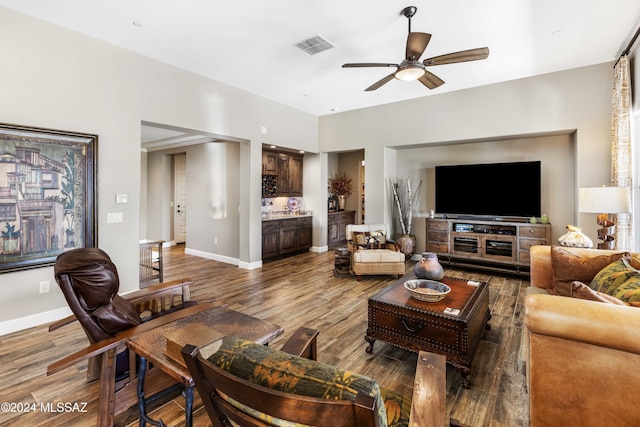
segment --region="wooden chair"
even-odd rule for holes
[[[353,401],[310,397],[279,391],[244,380],[211,363],[201,355],[197,347],[187,344],[182,351],[183,356],[214,427],[228,426],[234,423],[243,427],[267,427],[273,425],[252,416],[229,403],[229,398],[257,411],[279,419],[307,425],[322,427],[379,427],[378,410],[375,398],[358,393]],[[409,426],[414,427],[459,425],[448,420],[446,416],[446,360],[444,356],[420,351],[417,365]],[[315,360],[317,346],[316,341],[318,331],[306,328],[299,328],[281,350],[294,355]]]
[[[116,267],[105,252],[97,248],[83,248],[65,252],[59,256],[54,267],[56,280],[74,314],[51,324],[48,328],[50,332],[78,320],[83,328],[91,344],[87,347],[67,356],[47,367],[47,376],[88,358],[87,381],[101,380],[98,422],[99,426],[112,425],[114,416],[137,404],[135,356],[127,352],[124,344],[125,340],[135,335],[196,312],[201,309],[190,298],[190,285],[194,283],[189,279],[167,282],[145,288],[122,297],[118,295],[119,281]],[[175,381],[156,368],[148,373],[148,394],[151,395],[172,385]]]
[[[144,287],[155,280],[158,280],[159,284],[163,282],[163,259],[162,246],[165,241],[160,241],[140,240],[140,264],[139,273],[140,285]]]

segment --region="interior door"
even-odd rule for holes
[[[183,153],[174,155],[174,239],[175,243],[185,243],[186,241],[187,213],[186,200],[186,154]]]

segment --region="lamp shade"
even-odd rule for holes
[[[588,187],[579,189],[579,211],[585,213],[609,214],[626,213],[630,212],[631,204],[629,187],[603,187]]]

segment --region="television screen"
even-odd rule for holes
[[[443,166],[435,166],[435,209],[438,214],[503,217],[539,217],[541,213],[541,162],[537,161],[523,162]]]

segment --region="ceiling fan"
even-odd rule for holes
[[[461,51],[438,56],[419,61],[431,38],[431,34],[418,32],[411,32],[411,19],[418,9],[414,6],[410,6],[403,9],[401,13],[408,19],[408,34],[405,59],[399,64],[387,63],[347,63],[341,67],[346,68],[379,67],[395,67],[396,71],[378,81],[364,91],[374,91],[394,78],[405,81],[411,81],[418,80],[429,89],[433,89],[443,85],[444,81],[432,73],[426,70],[426,67],[447,64],[487,59],[490,50],[486,47]]]

